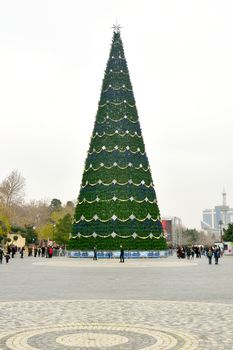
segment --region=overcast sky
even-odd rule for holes
[[[221,0],[151,0],[140,1],[130,0],[100,0],[96,1],[58,0],[1,0],[0,8],[0,181],[14,169],[18,169],[25,178],[27,199],[59,198],[64,202],[75,199],[78,195],[84,163],[94,123],[101,86],[112,37],[112,25],[117,17],[123,28],[121,32],[143,133],[161,213],[180,217],[186,226],[199,228],[202,210],[220,203],[222,189],[226,187],[228,204],[233,205],[233,163],[232,159],[233,143],[233,19],[233,2]]]

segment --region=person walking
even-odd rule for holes
[[[11,248],[11,258],[14,258],[16,251],[15,247],[12,245]]]
[[[34,257],[37,257],[38,250],[36,246],[34,248]]]
[[[38,251],[38,257],[40,257],[41,253],[41,248],[39,246]]]
[[[10,254],[7,252],[5,255],[6,263],[8,263],[10,259]]]
[[[210,247],[207,253],[208,261],[209,259],[209,264],[212,264],[212,259],[213,253],[211,248]]]
[[[51,245],[48,249],[48,257],[51,258],[52,258],[53,254],[53,249]]]
[[[61,246],[59,248],[59,255],[60,257],[63,256],[63,250]]]
[[[32,256],[32,246],[29,246],[28,249],[28,256]]]
[[[42,246],[41,251],[42,257],[45,257],[45,246]]]
[[[24,247],[21,247],[20,252],[20,257],[22,260],[24,253]]]
[[[220,252],[218,248],[219,247],[215,247],[214,249],[213,256],[214,254],[215,264],[218,264],[218,260],[220,257]]]
[[[122,244],[120,247],[120,262],[124,263],[124,250]]]
[[[2,249],[0,246],[0,264],[2,264],[2,262],[4,254]]]
[[[191,251],[190,247],[187,247],[186,254],[188,260],[190,260],[191,252]]]
[[[47,258],[49,258],[49,246],[47,246],[45,252],[46,259]]]
[[[195,252],[194,251],[193,246],[191,249],[191,258],[194,259]]]
[[[97,250],[96,245],[93,250],[93,260],[97,260]]]

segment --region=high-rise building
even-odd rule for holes
[[[227,227],[229,223],[233,222],[233,208],[230,208],[227,204],[227,202],[226,193],[225,188],[222,193],[222,205],[217,205],[212,209],[207,209],[203,210],[202,215],[201,228],[209,232],[210,233],[214,233],[215,235],[219,235],[220,233],[221,228],[225,228]]]
[[[168,243],[174,247],[176,247],[182,245],[182,236],[184,229],[181,218],[173,216],[162,216],[162,224],[165,237]]]

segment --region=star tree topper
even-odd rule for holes
[[[119,30],[123,28],[120,26],[121,25],[117,23],[117,19],[116,21],[116,25],[115,23],[112,28],[113,29],[115,33],[119,33],[121,31]]]

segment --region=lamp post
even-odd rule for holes
[[[33,226],[32,229],[33,231],[32,244],[36,244],[37,242],[35,241],[37,241],[35,232],[36,228],[36,226]]]
[[[223,221],[221,220],[219,220],[219,224],[220,234],[220,240],[222,244],[223,242],[223,237],[222,233],[223,225]]]

